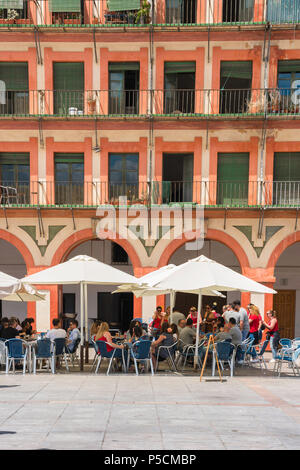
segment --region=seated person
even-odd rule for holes
[[[179,333],[177,325],[174,323],[170,325],[170,329],[171,328],[175,343],[176,342],[179,340]]]
[[[137,341],[138,341],[143,337],[145,332],[144,331],[141,326],[139,322],[135,322],[139,324],[137,324],[134,326],[132,334],[129,340],[129,342],[134,343]]]
[[[179,336],[181,332],[186,325],[186,320],[185,318],[180,320],[179,319],[178,326],[178,330]]]
[[[116,349],[114,357],[118,358],[122,358],[122,353],[123,351],[125,362],[127,359],[127,352],[128,351],[124,350],[124,346],[113,342],[112,337],[109,331],[109,324],[106,322],[102,322],[98,329],[97,333],[95,337],[95,341],[103,341],[108,344],[106,344],[106,349],[108,353]]]
[[[58,338],[66,338],[67,334],[65,330],[61,328],[61,320],[58,318],[54,318],[52,321],[53,328],[50,330],[48,330],[45,337],[53,341]]]
[[[1,321],[0,330],[0,338],[2,338],[2,333],[4,329],[8,328],[9,324],[9,319],[7,317],[3,317]]]
[[[71,354],[76,351],[75,350],[76,346],[78,345],[78,341],[81,337],[80,332],[78,328],[78,321],[75,319],[70,321],[69,325],[68,334],[67,345],[67,349]]]
[[[126,339],[127,339],[129,342],[134,334],[134,329],[135,327],[139,327],[142,331],[142,335],[140,336],[146,335],[146,331],[142,329],[142,327],[140,321],[136,320],[132,320],[130,323],[128,331],[125,334]]]
[[[93,340],[94,340],[95,337],[99,327],[101,325],[102,321],[100,320],[94,320],[94,321],[91,327],[90,331],[90,335]]]
[[[196,335],[196,331],[194,327],[193,329],[193,320],[192,318],[188,318],[186,321],[186,326],[182,329],[180,333],[179,338],[185,345],[193,345],[195,341]]]
[[[8,339],[19,338],[19,332],[16,327],[17,327],[17,323],[15,319],[13,318],[6,322],[2,325],[4,326],[1,331],[1,338],[8,340]]]
[[[152,342],[151,347],[152,358],[154,369],[156,368],[156,359],[158,348],[161,346],[170,346],[175,343],[171,327],[166,323],[163,323],[161,330],[160,336],[159,337],[156,341]],[[165,350],[160,349],[159,354],[158,360],[161,361],[166,360],[169,356],[168,352]],[[171,354],[174,355],[175,353],[175,349]]]
[[[28,326],[29,324],[27,331],[27,335],[31,336],[36,333],[36,330],[33,329],[34,319],[30,317],[28,319],[27,317]]]

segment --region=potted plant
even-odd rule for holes
[[[142,0],[142,4],[141,9],[137,12],[136,17],[136,23],[142,24],[146,24],[149,23],[150,18],[150,14],[151,4],[146,0]]]
[[[88,95],[87,99],[88,109],[88,114],[90,115],[95,114],[96,108],[96,100],[93,95],[94,94],[90,92]]]
[[[0,24],[12,24],[14,23],[14,19],[8,19],[6,16],[5,18],[5,13],[4,9],[0,9]]]
[[[65,17],[64,22],[64,24],[81,24],[81,18],[72,16],[72,13],[69,17],[69,14],[68,17]]]
[[[127,17],[128,21],[128,25],[129,24],[133,25],[135,22],[135,20],[136,16],[131,12],[129,12]]]
[[[6,18],[2,20],[1,18],[1,21],[6,24],[14,24],[16,19],[19,15],[17,11],[13,9],[8,9],[7,12],[7,18]]]

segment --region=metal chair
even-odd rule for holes
[[[132,359],[133,359],[135,367],[136,375],[139,375],[137,363],[141,361],[142,362],[149,362],[150,364],[152,376],[154,373],[152,358],[150,349],[152,342],[148,340],[140,340],[135,343],[130,351]]]
[[[74,346],[71,351],[69,348],[69,345],[66,346],[66,353],[67,359],[69,359],[72,365],[73,366],[74,366],[76,361],[77,361],[79,365],[79,359],[77,355],[77,351],[81,340],[82,339],[78,338],[75,341]]]
[[[50,365],[51,371],[54,375],[53,363],[52,359],[53,345],[54,344],[50,339],[46,338],[46,339],[37,340],[36,347],[33,347],[33,373],[36,374],[36,370],[37,362],[40,361],[46,360],[48,363],[48,367],[47,371],[48,370]]]
[[[98,348],[97,366],[96,367],[95,374],[97,374],[103,357],[109,359],[109,364],[107,370],[106,375],[109,375],[110,370],[114,359],[118,359],[122,358],[123,366],[125,372],[127,371],[126,364],[124,356],[124,350],[115,348],[111,351],[107,352],[107,345],[110,346],[109,343],[101,340],[95,342]],[[117,352],[120,351],[120,353]]]
[[[183,365],[181,370],[183,370],[185,367],[188,359],[193,359],[195,356],[196,347],[193,343],[193,345],[188,345],[186,344],[181,340],[179,338],[177,350],[178,349],[177,357],[175,363],[178,368],[178,366],[181,360],[183,361]],[[206,340],[202,340],[199,344],[198,349],[198,364],[200,367],[202,363],[201,359],[201,357],[203,350],[203,346]]]
[[[259,363],[262,370],[262,363],[263,363],[266,370],[267,370],[267,365],[264,358],[264,354],[266,349],[269,342],[269,340],[265,340],[262,344],[259,351],[257,353],[257,358],[259,359]],[[260,346],[258,345],[257,345],[258,347]]]
[[[94,339],[95,338],[90,338],[90,342],[92,343],[95,353],[91,369],[91,373],[92,372],[95,365],[96,364],[99,353],[98,347]]]
[[[279,345],[283,348],[288,349],[292,347],[292,340],[287,338],[283,338],[279,340]]]
[[[171,362],[171,366],[172,368],[176,373],[177,371],[176,365],[174,360],[175,356],[175,352],[177,347],[178,341],[177,341],[172,344],[173,345],[167,346],[159,346],[157,351],[156,362],[156,366],[155,373],[158,369],[158,360],[161,351],[165,351],[166,352],[166,356],[164,359],[168,361],[169,365],[170,365]]]
[[[6,351],[6,374],[8,374],[10,369],[11,365],[13,365],[13,371],[15,374],[15,361],[23,361],[23,375],[26,371],[26,365],[28,349],[27,343],[21,339],[8,339],[10,340],[5,341]]]
[[[235,352],[235,346],[231,343],[227,341],[221,341],[215,343],[216,349],[216,353],[214,349],[212,350],[213,354],[212,372],[212,376],[215,376],[216,354],[217,354],[218,360],[223,371],[224,369],[224,364],[227,362],[230,368],[230,376],[233,377],[234,370]]]
[[[292,367],[294,375],[296,376],[296,370],[298,374],[300,377],[300,370],[298,366],[297,362],[296,362],[300,354],[300,348],[296,349],[290,348],[284,348],[280,350],[279,349],[277,356],[275,360],[274,370],[274,374],[278,372],[278,377],[280,377],[283,363],[287,363],[288,365]]]
[[[56,371],[56,359],[60,359],[63,358],[65,363],[66,370],[69,372],[69,370],[66,352],[66,342],[65,338],[55,338],[53,342],[54,343],[54,347],[52,353],[52,369],[54,374]]]

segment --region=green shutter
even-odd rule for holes
[[[284,60],[278,62],[278,73],[285,73],[300,72],[300,60]]]
[[[123,11],[134,10],[138,10],[141,8],[141,4],[140,0],[108,0],[108,7],[109,11]]]
[[[27,62],[19,62],[15,63],[11,62],[0,62],[0,80],[6,83],[6,90],[11,91],[25,91],[29,89],[28,80],[28,66]]]
[[[79,0],[49,0],[49,7],[50,11],[55,12],[81,12],[81,1]]]
[[[247,79],[251,80],[252,78],[252,61],[221,61],[221,79],[224,78],[229,79],[227,78],[242,79]]]
[[[84,63],[80,62],[68,63],[58,62],[53,64],[53,82],[54,90],[77,90],[84,91]]]
[[[5,153],[0,153],[0,164],[18,164],[29,165],[30,161],[30,154],[28,153],[19,153],[7,152]]]
[[[188,62],[165,62],[164,67],[165,74],[174,73],[195,73],[196,69],[196,63],[192,61],[190,62],[186,61]]]
[[[235,153],[227,154],[221,153],[218,154],[217,177],[217,204],[236,206],[244,206],[248,204],[248,191],[249,169],[249,153]]]
[[[23,0],[0,0],[0,9],[4,8],[7,9],[23,9]]]
[[[288,152],[286,153],[274,153],[274,181],[300,181],[300,152]]]
[[[84,161],[84,154],[80,153],[55,153],[54,160],[55,164],[58,163],[83,163]]]
[[[113,72],[130,71],[139,70],[140,68],[140,63],[138,62],[110,62],[109,65],[109,72]]]

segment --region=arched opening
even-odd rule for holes
[[[205,240],[202,249],[193,249],[196,245],[193,243],[187,243],[183,245],[174,252],[169,261],[170,264],[178,265],[198,256],[203,255],[220,263],[236,271],[241,273],[241,267],[237,258],[231,249],[222,243],[212,240]],[[235,300],[240,299],[240,293],[233,291],[228,293],[224,292],[224,298],[205,296],[203,297],[202,302],[203,307],[207,305],[213,306],[220,314],[222,310],[222,306]],[[197,306],[198,301],[197,296],[193,294],[177,293],[176,298],[175,306],[180,312],[187,313],[190,306]],[[169,300],[167,297],[167,303]]]
[[[275,273],[276,280],[274,288],[278,293],[273,297],[273,308],[277,312],[281,338],[282,337],[292,338],[296,336],[300,336],[300,267],[299,263],[300,245],[300,241],[291,245],[283,251],[277,261],[275,268]]]
[[[0,239],[0,251],[1,255],[0,262],[0,271],[15,277],[18,278],[23,278],[27,273],[27,268],[23,257],[18,249],[12,244],[6,241],[7,240]],[[9,317],[14,316],[18,318],[22,322],[26,318],[27,314],[27,302],[14,302],[0,301],[0,313],[1,317]]]
[[[95,320],[109,321],[110,327],[126,331],[133,316],[133,295],[129,293],[110,294],[118,287],[111,285],[103,286],[91,285],[88,288],[88,309],[89,325]],[[78,255],[87,255],[123,271],[134,276],[132,263],[126,251],[118,244],[109,240],[92,239],[84,242],[78,245],[67,254],[66,261]],[[62,287],[62,292],[61,313],[66,314],[78,313],[80,310],[80,291],[79,286],[66,285]]]

